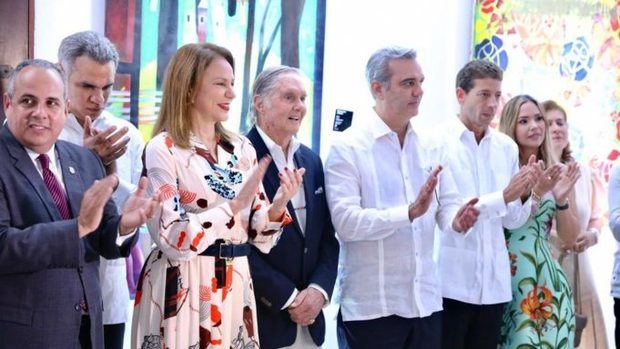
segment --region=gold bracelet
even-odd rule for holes
[[[532,199],[535,201],[540,202],[541,200],[541,196],[537,194],[533,189],[531,192]]]

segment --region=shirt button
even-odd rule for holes
[[[307,254],[308,253],[308,249],[306,246],[304,249],[304,254]]]
[[[418,279],[414,279],[414,282],[417,283],[418,281]]]
[[[415,256],[419,256],[419,253],[417,252],[416,251]]]

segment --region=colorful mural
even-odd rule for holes
[[[599,159],[596,163],[603,165],[598,169],[606,174],[611,163],[617,160],[620,154],[620,0],[476,0],[474,21],[474,58],[489,59],[505,69],[503,88],[504,101],[515,95],[523,93],[529,94],[540,100],[553,99],[567,110],[571,132],[571,146],[580,161]]]
[[[106,5],[106,34],[116,45],[121,55],[116,87],[110,106],[115,112],[129,118],[138,125],[146,140],[150,138],[153,125],[158,113],[164,72],[168,62],[178,47],[191,42],[211,42],[227,47],[235,58],[235,82],[237,97],[231,110],[227,128],[243,133],[251,127],[251,118],[248,114],[249,106],[249,95],[254,78],[267,66],[281,64],[297,67],[301,70],[308,91],[307,106],[308,112],[298,136],[303,143],[310,144],[318,152],[320,141],[321,101],[325,10],[325,0],[107,0]]]

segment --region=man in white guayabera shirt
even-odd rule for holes
[[[134,125],[104,110],[111,92],[119,59],[117,51],[112,43],[101,34],[91,31],[86,31],[73,34],[63,39],[58,50],[59,61],[66,75],[69,100],[69,114],[60,139],[89,148],[98,154],[104,165],[108,174],[115,173],[119,180],[119,185],[112,197],[117,206],[121,207],[135,189],[142,173],[142,163],[141,159],[144,143],[140,133]],[[124,330],[130,299],[126,276],[126,264],[125,259],[108,260],[102,257],[99,270],[100,274],[104,309],[103,313],[104,333],[106,349],[123,348]]]
[[[489,127],[497,110],[501,96],[502,70],[490,61],[475,60],[466,64],[459,72],[456,79],[456,96],[461,108],[457,117],[441,128],[447,145],[448,163],[462,198],[479,197],[476,207],[480,212],[477,222],[466,235],[458,236],[447,230],[441,235],[439,266],[444,300],[442,348],[447,349],[469,348],[474,349],[493,349],[497,347],[504,304],[512,299],[510,264],[504,236],[504,228],[514,229],[524,225],[530,213],[530,203],[522,204],[521,197],[527,197],[536,181],[536,172],[532,167],[533,159],[519,170],[518,147],[509,137]]]
[[[388,47],[376,51],[367,62],[366,74],[375,105],[359,113],[356,123],[335,142],[330,151],[326,164],[326,192],[333,223],[341,243],[341,268],[340,273],[341,305],[338,321],[339,332],[343,333],[349,348],[440,348],[442,299],[435,263],[432,258],[435,224],[457,236],[465,232],[476,222],[478,212],[474,207],[476,198],[459,208],[461,202],[449,170],[441,168],[443,161],[442,148],[426,142],[412,127],[411,120],[417,114],[423,91],[421,86],[424,78],[414,50],[396,47]]]

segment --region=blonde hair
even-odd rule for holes
[[[230,64],[234,71],[234,60],[230,51],[223,47],[209,43],[195,43],[185,45],[178,49],[168,65],[165,74],[163,86],[163,96],[159,116],[153,130],[153,137],[166,130],[176,145],[182,148],[190,148],[189,140],[192,127],[191,108],[191,102],[197,89],[197,85],[207,68],[216,57],[222,57]],[[224,126],[218,121],[215,125],[215,133],[222,140],[230,142],[235,135],[224,128]]]
[[[538,102],[532,97],[528,95],[518,95],[509,100],[504,107],[501,113],[500,122],[498,127],[499,131],[504,133],[514,140],[519,146],[521,152],[521,148],[517,140],[515,131],[520,109],[524,104],[529,102],[534,104],[543,116],[543,112]],[[549,141],[548,126],[545,120],[544,139],[537,152],[537,160],[543,160],[546,168],[548,168],[555,163],[555,159],[553,158]]]

